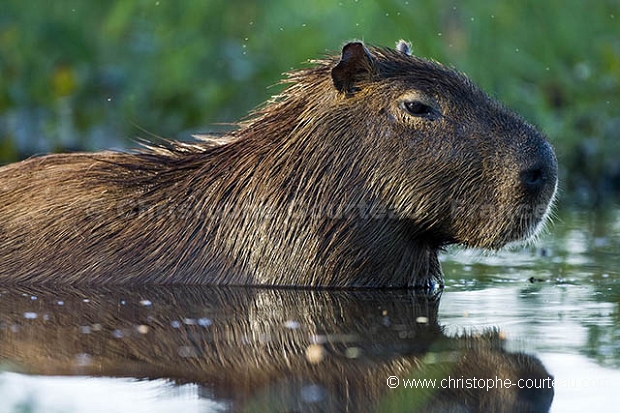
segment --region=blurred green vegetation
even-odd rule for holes
[[[121,0],[104,2],[88,0],[31,1],[3,0],[0,16],[0,163],[5,163],[36,153],[66,150],[132,147],[129,139],[150,133],[187,140],[192,132],[220,131],[280,90],[276,84],[282,73],[341,47],[346,40],[361,39],[373,44],[393,46],[400,37],[411,41],[416,55],[433,58],[466,72],[478,84],[544,130],[557,149],[560,163],[562,203],[600,204],[604,200],[617,199],[620,188],[620,0],[562,1],[423,0],[275,1],[270,2],[206,0]]]

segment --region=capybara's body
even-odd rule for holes
[[[403,42],[394,50],[348,43],[340,56],[317,62],[317,66],[290,74],[290,86],[226,137],[201,140],[193,144],[171,143],[132,153],[117,152],[61,154],[37,157],[0,168],[0,283],[183,283],[328,287],[398,287],[427,286],[443,283],[436,251],[451,243],[494,249],[532,236],[545,220],[557,186],[557,166],[553,150],[537,130],[477,89],[465,76],[439,64],[411,56]]]

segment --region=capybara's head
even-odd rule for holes
[[[318,144],[332,147],[343,156],[338,162],[352,164],[362,172],[368,202],[382,205],[392,217],[403,222],[415,239],[422,239],[437,247],[453,243],[485,248],[499,248],[511,242],[527,239],[537,232],[547,218],[557,187],[557,164],[553,149],[538,130],[480,90],[463,74],[435,62],[412,56],[406,43],[401,41],[395,50],[365,46],[360,42],[346,43],[339,58],[319,62],[324,71],[313,69],[292,75],[297,83],[288,93],[306,94],[317,102],[308,102],[306,126],[325,140]]]

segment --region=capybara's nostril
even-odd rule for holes
[[[544,168],[539,165],[531,168],[523,171],[520,174],[520,179],[522,183],[527,190],[531,192],[537,192],[541,190],[545,182],[545,175]]]

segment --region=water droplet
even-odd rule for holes
[[[495,15],[492,14],[491,17],[493,20],[495,17]]]
[[[358,347],[350,347],[345,350],[345,356],[350,359],[359,358],[362,354],[362,349]]]
[[[36,319],[38,316],[36,312],[26,312],[23,314],[24,318],[31,320]]]
[[[519,52],[519,48],[516,48],[515,51],[518,52]]]
[[[86,367],[91,365],[92,363],[92,358],[89,354],[85,353],[80,353],[75,356],[75,364],[80,367]]]
[[[307,347],[305,352],[306,358],[310,363],[315,364],[319,363],[324,360],[325,354],[325,350],[323,346],[319,344],[312,344]]]
[[[196,357],[197,355],[196,351],[194,348],[187,346],[182,346],[178,348],[178,353],[180,357]]]
[[[300,323],[296,321],[292,320],[289,320],[284,323],[284,326],[289,329],[297,329],[300,327]]]
[[[146,325],[140,325],[136,326],[136,331],[141,334],[147,334],[149,330],[149,327]]]
[[[304,402],[309,403],[316,403],[321,401],[325,398],[326,394],[325,390],[322,386],[314,384],[309,385],[305,386],[301,389],[301,397]]]
[[[312,335],[308,338],[310,338],[310,342],[314,344],[323,344],[327,342],[327,337],[324,335]]]
[[[475,17],[471,17],[470,19],[472,22],[475,21]]]

